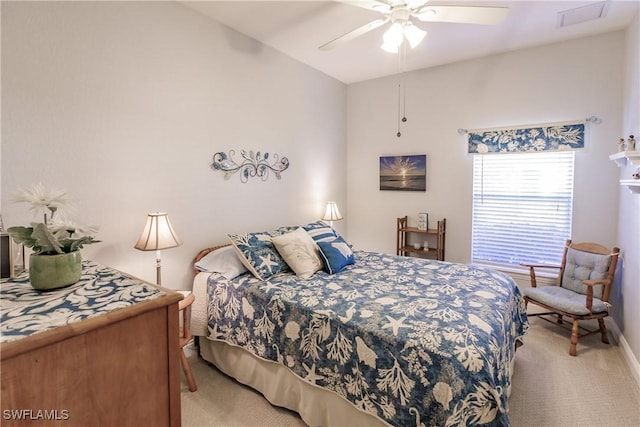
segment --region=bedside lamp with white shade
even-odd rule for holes
[[[147,219],[144,229],[137,242],[134,248],[144,251],[156,250],[156,283],[161,286],[161,250],[176,247],[182,245],[182,242],[173,229],[167,213],[154,212],[156,213],[149,213]]]
[[[343,218],[339,210],[335,201],[329,201],[327,204],[324,215],[321,219],[324,221],[330,221],[330,226],[333,227],[333,221],[341,220]]]

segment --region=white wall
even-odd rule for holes
[[[2,212],[5,226],[20,225],[36,219],[25,206],[10,202],[16,189],[40,182],[65,191],[77,201],[77,218],[86,223],[99,225],[102,243],[85,247],[83,256],[155,282],[155,253],[136,251],[133,246],[143,228],[147,211],[167,211],[184,246],[163,251],[163,285],[176,289],[191,287],[191,260],[199,249],[224,242],[226,232],[258,231],[285,224],[297,224],[319,219],[327,199],[336,200],[346,218],[346,87],[335,80],[178,4],[161,2],[2,2]],[[265,182],[254,179],[243,185],[237,175],[225,182],[222,173],[209,168],[214,152],[235,150],[237,162],[241,148],[289,157],[291,165],[278,181],[273,175]],[[346,221],[336,222],[336,228],[344,233]]]
[[[640,301],[640,193],[632,193],[625,187],[621,187],[618,220],[619,224],[618,235],[619,245],[623,253],[622,274],[615,286],[611,301],[614,307],[614,318],[629,348],[635,358],[635,372],[640,383]],[[621,129],[621,137],[627,138],[632,134],[638,139],[640,132],[640,15],[637,15],[632,25],[626,32],[626,58],[623,77],[624,85],[623,95],[624,117]],[[628,165],[620,170],[620,179],[630,179],[637,166]]]
[[[397,77],[383,78],[350,85],[348,89],[348,181],[349,238],[357,247],[395,253],[395,217],[407,215],[415,225],[417,212],[428,211],[430,222],[447,217],[446,261],[469,262],[471,249],[472,157],[466,153],[466,137],[458,134],[457,130],[552,122],[586,118],[595,114],[602,123],[588,126],[587,149],[576,154],[573,237],[577,241],[593,240],[611,246],[617,243],[618,170],[607,156],[617,150],[622,114],[621,105],[622,87],[621,78],[624,49],[624,32],[617,32],[406,73],[406,113],[408,121],[402,128],[402,137],[396,138],[397,98]],[[427,192],[378,191],[379,155],[427,153]]]

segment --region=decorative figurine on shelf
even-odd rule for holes
[[[619,142],[618,143],[618,151],[621,152],[625,151],[625,148],[626,144],[624,138],[620,138]]]
[[[634,138],[634,135],[630,135],[628,140],[627,141],[627,146],[626,150],[631,151],[635,151],[636,149],[636,142]]]
[[[632,177],[637,180],[640,180],[640,168],[639,168],[633,173]]]

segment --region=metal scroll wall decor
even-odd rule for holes
[[[240,171],[240,178],[243,183],[248,182],[249,178],[257,177],[265,182],[268,178],[271,171],[277,179],[281,179],[281,173],[289,167],[289,160],[285,157],[280,158],[277,154],[270,155],[269,153],[265,153],[242,150],[240,152],[242,159],[240,164],[236,163],[232,158],[235,154],[235,150],[230,150],[228,155],[223,152],[218,152],[213,155],[212,169],[216,170],[225,171],[224,179],[227,180],[236,173]],[[271,159],[272,163],[268,163]]]

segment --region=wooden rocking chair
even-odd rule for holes
[[[612,251],[601,245],[594,243],[574,243],[567,239],[565,246],[561,266],[521,264],[530,268],[531,288],[524,288],[524,298],[526,307],[529,302],[542,307],[550,312],[527,314],[531,316],[541,316],[556,315],[558,324],[563,324],[563,316],[573,320],[569,351],[569,355],[576,356],[577,338],[601,332],[602,343],[609,344],[604,318],[609,315],[610,304],[608,302],[619,255],[619,248],[615,247]],[[549,286],[537,287],[535,268],[558,268],[559,272],[556,282],[556,286]],[[579,325],[579,320],[598,319],[599,329],[589,330]],[[547,317],[540,318],[552,322]],[[579,329],[586,331],[580,335]]]

